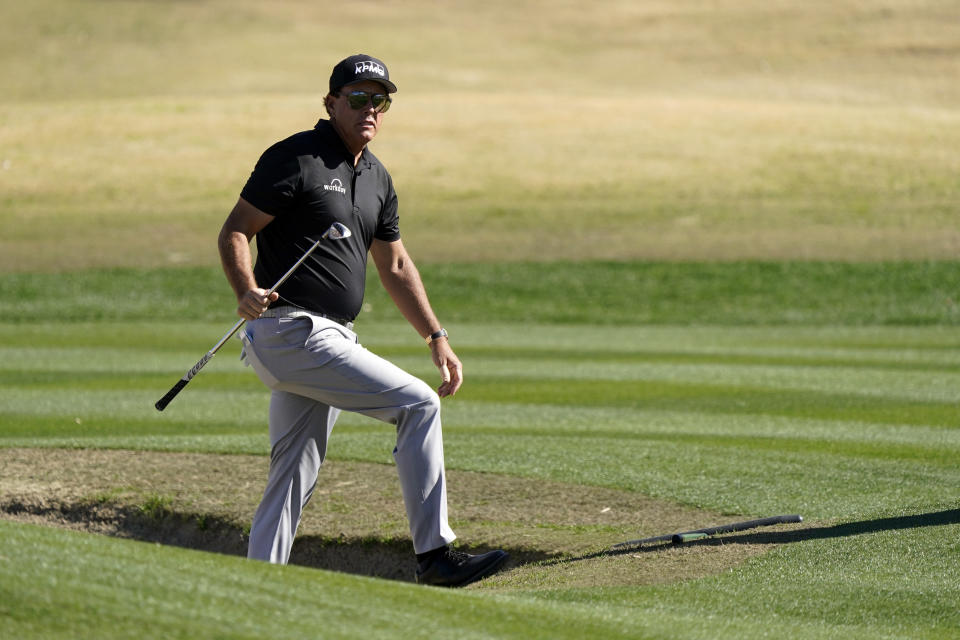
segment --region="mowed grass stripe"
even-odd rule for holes
[[[894,372],[852,367],[832,368],[741,365],[733,366],[710,364],[644,364],[628,365],[580,362],[567,368],[535,360],[480,360],[467,363],[468,381],[485,378],[522,379],[563,382],[575,379],[643,383],[661,381],[708,385],[720,383],[728,386],[822,393],[840,393],[864,396],[883,396],[908,400],[952,402],[957,401],[960,375],[950,372]],[[427,379],[437,374],[420,358],[410,359],[394,359],[397,364]]]
[[[115,417],[140,421],[163,421],[177,419],[188,419],[199,423],[222,420],[234,421],[238,424],[260,424],[264,423],[270,393],[251,393],[233,389],[217,391],[197,388],[183,391],[163,413],[157,412],[153,405],[168,389],[169,385],[158,392],[153,390],[77,390],[23,389],[3,390],[1,397],[0,415],[16,415],[59,416],[72,419]]]
[[[457,349],[458,356],[467,361],[479,361],[487,359],[508,360],[538,360],[557,365],[573,365],[585,362],[622,365],[659,364],[798,366],[828,368],[856,368],[898,371],[960,372],[960,352],[945,354],[940,349],[934,354],[914,353],[908,355],[904,353],[862,354],[848,352],[831,355],[820,353],[803,353],[796,350],[792,353],[782,353],[711,351],[668,351],[625,349],[621,352],[565,348],[527,348],[521,347],[487,348],[466,347]],[[397,347],[375,348],[376,352],[384,357],[422,357],[422,350],[418,345],[413,347]],[[935,356],[928,359],[925,355]]]
[[[957,261],[884,262],[748,261],[700,262],[594,261],[574,262],[514,262],[422,263],[419,267],[433,304],[448,324],[495,323],[606,325],[725,325],[730,326],[801,325],[929,325],[960,325],[960,307],[953,301],[960,284]],[[222,321],[228,329],[236,304],[219,266],[193,267],[95,269],[57,273],[8,273],[0,283],[0,305],[21,311],[4,319],[7,323],[30,324],[33,320],[159,322]],[[396,309],[371,268],[367,274],[367,309],[362,320],[397,321]],[[529,258],[537,261],[543,257],[535,252]],[[215,257],[215,248],[211,243],[208,255]]]
[[[719,382],[731,387],[851,395],[915,401],[952,403],[957,399],[960,386],[960,373],[916,370],[899,372],[872,368],[748,365],[649,363],[607,363],[587,360],[561,363],[532,359],[479,359],[465,360],[468,380],[462,392],[464,397],[473,397],[474,381],[499,378],[566,385],[572,380],[606,380],[622,384],[649,384],[661,381],[707,386]],[[158,363],[151,354],[115,361],[90,359],[87,353],[54,350],[24,365],[7,357],[0,366],[0,382],[8,388],[90,389],[166,390],[183,375],[188,366],[180,363],[192,353]],[[225,352],[223,359],[214,359],[196,378],[190,389],[216,389],[252,392],[263,389],[253,371],[242,366],[238,359]],[[432,384],[440,378],[432,363],[422,354],[389,360]],[[147,363],[140,369],[135,365],[139,362]]]
[[[960,492],[954,461],[960,453],[960,445],[954,431],[749,416],[643,412],[625,409],[473,404],[449,404],[445,416],[445,456],[448,468],[549,479],[617,488],[729,513],[758,514],[783,510],[800,512],[809,517],[848,517],[854,513],[923,502]],[[199,417],[193,405],[159,416],[151,408],[135,418],[83,418],[80,424],[60,415],[26,424],[24,429],[0,440],[2,446],[92,447],[267,455],[269,447],[266,431],[266,405],[238,411],[225,394],[197,394],[204,403],[216,400],[212,410]],[[329,451],[330,460],[353,460],[393,465],[394,427],[345,413],[335,429]],[[170,430],[157,426],[171,419]]]
[[[960,327],[936,326],[825,326],[779,325],[766,326],[600,325],[587,323],[576,325],[499,321],[482,323],[475,320],[451,323],[456,332],[453,342],[459,350],[514,353],[528,350],[545,355],[554,352],[607,354],[614,357],[625,354],[662,352],[807,357],[815,356],[856,360],[883,359],[954,364],[960,356]],[[207,349],[236,321],[228,305],[218,314],[219,320],[202,322],[184,317],[159,323],[137,318],[126,321],[51,321],[42,317],[31,324],[0,322],[0,348],[19,348],[27,351],[59,347],[154,351],[161,354]],[[399,353],[422,353],[422,343],[406,322],[395,319],[375,319],[362,314],[356,326],[362,342],[379,350],[397,349]]]
[[[752,452],[766,451],[804,453],[815,455],[925,462],[936,465],[954,467],[960,453],[960,447],[945,447],[940,444],[901,444],[841,441],[800,436],[795,437],[727,434],[659,433],[641,432],[631,433],[615,430],[591,429],[587,431],[572,429],[531,430],[480,426],[466,426],[446,430],[451,434],[470,436],[478,435],[501,437],[507,439],[519,436],[529,436],[535,433],[554,439],[582,440],[587,439],[617,440],[626,443],[633,441],[647,443],[659,442],[686,443],[697,446],[732,449],[739,451],[739,455],[748,455]]]
[[[648,434],[730,435],[789,438],[799,436],[826,441],[888,443],[892,446],[919,444],[932,447],[960,448],[960,430],[936,427],[819,420],[761,415],[702,413],[685,410],[640,409],[623,407],[587,407],[567,405],[522,404],[506,402],[472,402],[459,395],[455,398],[445,400],[443,414],[445,431],[460,429],[467,431],[489,428],[519,434],[546,434],[560,430],[589,435],[593,432],[620,434],[627,438]],[[211,390],[198,387],[189,393],[185,392],[162,414],[152,408],[157,394],[143,391],[50,392],[44,389],[24,390],[10,397],[0,410],[3,427],[0,434],[9,434],[15,425],[32,418],[58,425],[55,429],[31,432],[36,438],[55,437],[68,433],[84,434],[88,429],[80,425],[109,418],[125,426],[123,432],[149,433],[154,425],[179,422],[194,426],[228,424],[245,433],[264,433],[270,394]],[[337,433],[382,430],[384,423],[345,411],[337,422]]]
[[[932,352],[888,349],[881,353],[847,350],[780,349],[687,347],[683,350],[669,351],[646,342],[620,352],[597,349],[579,349],[571,345],[557,344],[534,348],[525,347],[483,348],[456,345],[458,353],[465,362],[481,366],[509,366],[512,361],[526,367],[535,362],[543,362],[535,370],[579,370],[585,365],[606,365],[621,370],[659,365],[678,365],[701,366],[718,365],[748,368],[848,369],[917,373],[960,373],[960,350],[938,349]],[[119,348],[106,346],[60,346],[28,347],[0,346],[0,371],[84,370],[89,371],[157,371],[174,372],[192,365],[211,345],[206,343],[206,348],[188,349],[183,347],[158,349],[147,346]],[[364,345],[383,357],[416,365],[426,359],[422,344],[408,346],[382,345],[373,341]],[[218,369],[233,365],[240,367],[240,344],[231,340],[218,351],[215,362]]]
[[[558,348],[526,348],[480,349],[467,347],[456,350],[463,361],[482,363],[488,361],[539,361],[567,368],[585,363],[617,365],[675,364],[786,367],[852,368],[877,370],[960,373],[960,355],[936,353],[944,357],[940,361],[892,354],[887,358],[849,353],[833,355],[778,354],[686,351],[627,351],[619,353],[607,351]],[[145,369],[169,371],[198,354],[202,355],[206,351],[168,350],[158,352],[148,349],[124,349],[54,347],[42,349],[0,348],[0,370],[23,371],[49,369],[68,370],[81,364],[85,369],[141,371]],[[382,347],[372,344],[371,349],[386,359],[401,358],[405,359],[422,358],[424,353],[420,345],[409,347]],[[226,347],[217,353],[220,360],[237,356],[238,349]]]
[[[960,424],[960,407],[957,403],[916,400],[884,396],[765,388],[757,386],[676,382],[657,380],[629,381],[575,378],[551,379],[471,376],[469,389],[463,396],[474,402],[502,402],[587,407],[612,407],[704,413],[751,414],[876,423],[954,427]],[[9,394],[14,389],[50,390],[54,393],[75,393],[105,389],[146,391],[154,388],[158,399],[177,380],[160,374],[81,372],[36,372],[22,373],[0,372],[0,382]],[[208,375],[192,383],[205,389],[230,390],[265,395],[256,376],[243,371]]]
[[[449,438],[484,436],[500,437],[506,440],[521,436],[535,436],[574,441],[584,438],[646,443],[662,441],[737,450],[745,454],[751,451],[778,451],[895,460],[912,460],[942,466],[954,466],[960,454],[960,444],[945,444],[942,440],[907,442],[845,440],[804,433],[799,428],[797,436],[756,434],[685,432],[660,432],[643,429],[642,416],[632,417],[638,421],[635,429],[621,428],[522,426],[495,426],[447,421],[445,432]],[[63,439],[68,438],[94,439],[108,438],[117,434],[158,436],[229,435],[261,435],[265,433],[266,414],[250,421],[204,420],[181,416],[171,419],[117,417],[113,416],[80,417],[2,413],[3,425],[0,446],[11,446],[10,441],[43,445],[45,438]],[[393,437],[390,426],[370,420],[356,421],[340,420],[336,428],[336,438],[369,434],[382,435],[385,440]],[[695,417],[701,422],[710,416],[702,414]]]
[[[473,401],[501,401],[508,398],[512,402],[531,404],[622,407],[705,413],[755,414],[846,421],[857,421],[877,423],[955,427],[960,423],[960,407],[957,403],[916,401],[884,397],[773,389],[718,384],[712,385],[661,381],[627,382],[604,380],[571,379],[564,381],[499,378],[493,379],[473,377],[469,397]]]
[[[102,346],[71,347],[67,346],[45,347],[0,347],[0,357],[4,358],[0,366],[0,371],[32,371],[36,370],[67,371],[76,370],[110,372],[171,372],[188,369],[213,346],[213,341],[194,350],[187,348],[167,348],[162,350],[146,346],[121,348]],[[216,354],[217,365],[226,360],[238,363],[240,344],[227,342]]]
[[[43,389],[79,391],[84,390],[94,391],[107,389],[114,390],[147,390],[154,389],[162,395],[185,373],[186,369],[179,376],[166,372],[123,372],[94,370],[90,371],[80,369],[69,371],[0,371],[0,385],[30,389]],[[253,391],[264,390],[263,386],[255,375],[248,371],[221,371],[203,376],[204,388],[228,389]]]
[[[800,513],[809,518],[849,517],[854,514],[927,503],[932,500],[953,500],[960,490],[955,464],[931,464],[923,460],[898,460],[810,451],[802,447],[796,450],[738,448],[683,439],[632,440],[583,437],[576,439],[539,435],[459,434],[445,438],[446,458],[454,468],[550,479],[589,485],[613,487],[729,513],[750,514]],[[366,446],[357,440],[338,443],[339,455],[351,456],[350,446]]]
[[[694,351],[633,351],[615,352],[592,350],[562,349],[529,349],[519,348],[485,349],[466,348],[458,350],[458,355],[467,360],[484,358],[505,359],[535,359],[566,365],[588,362],[608,364],[715,364],[732,365],[795,366],[830,368],[856,368],[902,371],[960,372],[960,352],[950,355],[950,361],[933,361],[920,357],[907,357],[900,354],[856,354],[848,352],[835,355],[795,353],[785,354],[773,354],[718,351],[714,352]],[[415,349],[383,349],[383,355],[418,355]],[[944,355],[939,350],[936,355]]]
[[[198,420],[192,415],[174,417],[170,419],[159,419],[144,412],[146,416],[132,418],[127,416],[87,415],[76,416],[59,414],[53,415],[17,413],[0,413],[3,427],[0,446],[16,446],[8,443],[30,441],[36,446],[43,446],[46,439],[91,439],[99,440],[116,436],[146,436],[240,435],[261,434],[266,438],[266,416],[255,422],[242,422],[220,419],[210,419]]]

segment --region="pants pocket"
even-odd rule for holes
[[[248,325],[240,332],[240,338],[243,345],[242,357],[248,365],[252,367],[260,379],[267,387],[272,389],[279,385],[279,381],[263,363],[258,356],[254,345],[253,328]]]

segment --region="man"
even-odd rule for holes
[[[353,411],[396,425],[397,441],[394,454],[417,561],[416,579],[423,584],[460,587],[492,574],[502,566],[508,555],[500,550],[473,556],[449,548],[456,536],[448,525],[439,397],[451,396],[462,386],[462,367],[428,301],[421,279],[399,236],[397,199],[389,173],[367,147],[379,131],[396,89],[383,62],[368,55],[353,55],[338,63],[331,73],[325,107],[329,118],[272,146],[261,157],[220,233],[219,248],[223,268],[238,300],[238,314],[249,321],[241,334],[245,358],[272,392],[269,416],[271,459],[267,485],[251,526],[248,557],[286,564],[303,509],[312,494],[333,426],[341,410]],[[360,346],[351,324],[363,304],[367,252],[372,256],[382,283],[405,318],[426,341],[442,379],[438,391]],[[336,221],[352,230],[349,238],[322,242],[300,268],[270,297],[266,290]],[[256,236],[258,259],[252,270],[249,242]]]

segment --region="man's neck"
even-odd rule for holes
[[[331,119],[330,121],[334,129],[341,140],[344,146],[353,157],[353,166],[356,167],[361,157],[366,146],[366,143],[360,145],[358,149],[351,145],[335,120]]]

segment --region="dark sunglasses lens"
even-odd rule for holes
[[[389,97],[383,94],[374,94],[371,99],[375,110],[382,113],[387,111],[391,104]]]
[[[369,95],[365,92],[352,92],[347,95],[348,104],[352,109],[357,110],[364,108],[369,103]]]
[[[374,109],[379,112],[386,112],[390,105],[390,101],[387,95],[381,94],[371,94],[367,92],[358,91],[347,94],[348,103],[352,109],[357,110],[363,109],[372,102]]]

